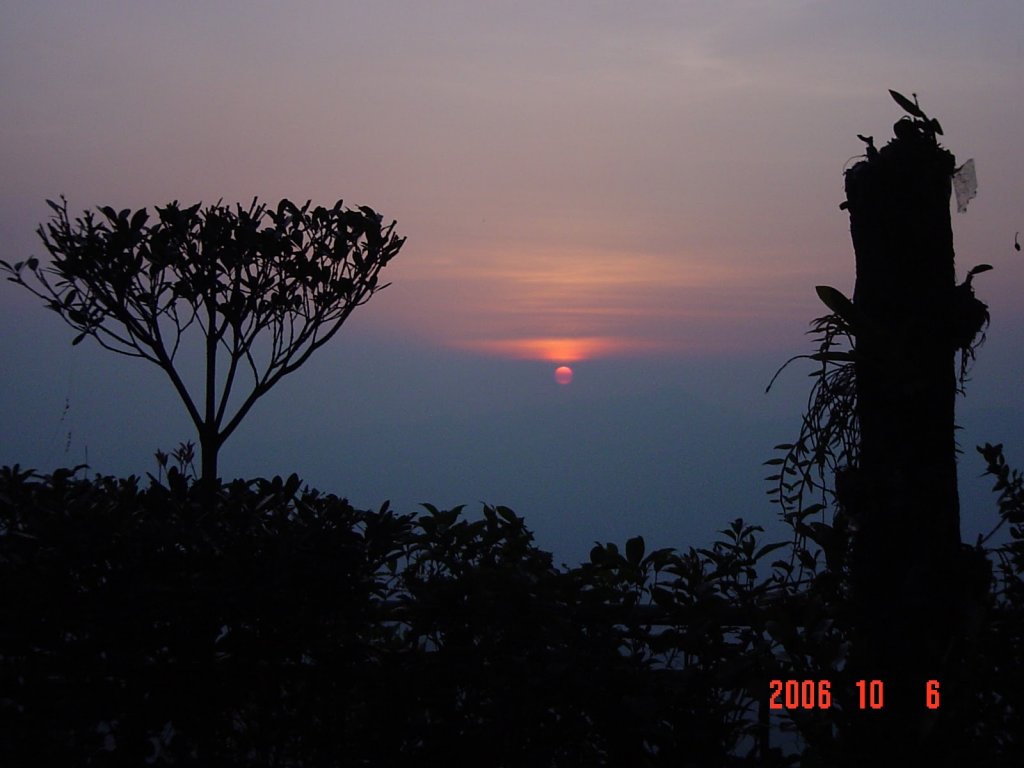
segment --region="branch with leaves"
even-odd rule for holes
[[[154,363],[167,374],[199,432],[204,458],[204,480],[215,468],[217,451],[260,397],[330,340],[353,311],[380,289],[379,274],[405,243],[372,208],[346,209],[340,199],[332,208],[301,206],[283,199],[274,210],[254,199],[248,208],[221,205],[180,207],[176,201],[156,209],[157,220],[151,222],[147,209],[116,211],[107,205],[71,221],[64,197],[59,204],[48,200],[54,217],[36,230],[53,261],[46,267],[35,257],[13,265],[0,261],[10,280],[38,296],[77,332],[73,345],[91,336],[105,349]],[[202,331],[206,387],[201,400],[190,392],[176,365],[184,334],[195,325]],[[249,370],[252,386],[232,415],[227,408],[240,370]]]

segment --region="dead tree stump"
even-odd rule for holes
[[[895,125],[895,138],[877,152],[869,142],[868,157],[845,172],[845,184],[856,263],[855,310],[857,408],[861,437],[857,475],[858,497],[854,511],[859,525],[853,544],[851,567],[855,635],[850,668],[856,678],[884,681],[884,709],[860,714],[855,737],[871,758],[917,761],[935,748],[934,725],[938,714],[926,707],[926,682],[940,679],[956,623],[950,607],[960,542],[954,415],[957,390],[954,255],[950,215],[951,178],[956,165],[953,154],[939,146],[928,121],[904,119]]]

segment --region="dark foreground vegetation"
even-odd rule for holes
[[[561,569],[535,544],[523,520],[504,507],[485,507],[480,517],[429,508],[417,515],[355,510],[343,499],[301,487],[297,477],[221,485],[212,508],[202,487],[173,469],[165,482],[85,476],[65,469],[43,477],[14,467],[0,469],[0,573],[5,614],[0,642],[0,743],[9,765],[275,765],[685,766],[798,764],[776,746],[780,728],[801,733],[802,765],[857,765],[853,721],[860,716],[854,680],[844,671],[850,629],[841,562],[803,537],[767,545],[755,540],[759,529],[736,520],[711,549],[645,551],[642,539],[594,547],[589,563]],[[1009,525],[1012,544],[985,552],[994,574],[978,614],[967,618],[947,659],[929,741],[941,745],[946,765],[1022,765],[1024,566],[1024,495],[1019,474],[1007,470],[998,447],[985,448],[985,457],[1000,486],[1000,515]],[[769,710],[770,680],[829,680],[828,708]],[[832,527],[798,522],[794,533],[820,534]]]

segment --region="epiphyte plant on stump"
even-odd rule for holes
[[[353,311],[383,287],[377,276],[405,243],[394,231],[396,222],[383,226],[381,216],[370,207],[345,208],[341,200],[328,208],[282,200],[275,209],[254,199],[248,208],[197,204],[183,209],[176,201],[156,209],[156,222],[145,209],[116,211],[107,205],[71,221],[64,197],[59,203],[47,200],[54,216],[36,230],[54,262],[44,267],[36,257],[12,264],[0,260],[9,280],[29,290],[78,332],[73,345],[91,336],[105,349],[152,362],[167,374],[198,432],[202,456],[201,481],[215,483],[219,450],[255,403],[282,378],[303,365],[312,353],[330,340]],[[186,332],[195,325],[200,331],[204,375],[199,398],[185,384],[177,358]],[[232,391],[246,370],[251,376],[251,387],[231,411]]]
[[[768,386],[768,390],[783,369],[797,359],[809,359],[820,364],[797,443],[776,446],[787,453],[784,459],[772,459],[768,464],[781,467],[769,480],[774,484],[771,493],[780,504],[787,520],[804,520],[808,509],[818,512],[834,501],[834,490],[828,481],[828,475],[834,475],[837,483],[845,481],[845,470],[858,463],[859,427],[854,363],[858,358],[857,337],[883,335],[884,330],[839,290],[830,286],[816,286],[816,293],[831,313],[815,320],[809,333],[816,335],[818,350],[815,354],[794,356],[781,367]],[[963,282],[954,286],[950,301],[949,340],[960,355],[958,389],[962,392],[976,349],[984,343],[984,331],[989,319],[986,305],[975,297],[972,282],[974,276],[993,269],[990,264],[978,264],[969,270]],[[895,90],[889,90],[893,100],[908,113],[893,124],[894,135],[905,142],[917,140],[926,146],[937,147],[937,136],[943,135],[941,124],[922,110],[914,93],[912,101]],[[952,170],[953,185],[969,170],[970,178],[963,181],[971,195],[957,204],[961,211],[976,192],[973,159]],[[866,145],[865,159],[869,164],[878,161],[879,153],[873,137],[857,134]],[[804,504],[814,492],[821,492],[820,503]],[[850,202],[845,200],[839,207],[847,211]],[[856,166],[848,172],[857,175],[860,169]]]

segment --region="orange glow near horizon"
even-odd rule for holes
[[[749,329],[749,319],[781,314],[798,301],[765,303],[771,284],[784,283],[787,287],[799,283],[791,274],[770,265],[733,264],[734,259],[686,253],[670,256],[665,254],[523,244],[521,249],[500,248],[450,252],[412,262],[403,281],[397,281],[391,295],[406,292],[390,316],[414,323],[421,334],[462,350],[509,359],[542,361],[560,365],[593,359],[662,357],[704,351],[718,351],[758,345]],[[417,310],[415,321],[406,315],[407,308]]]
[[[464,341],[455,343],[457,347],[508,358],[545,361],[553,363],[564,364],[612,356],[623,356],[643,351],[650,351],[655,344],[646,340],[606,337],[583,337],[577,338],[564,337],[560,338],[532,338]]]

